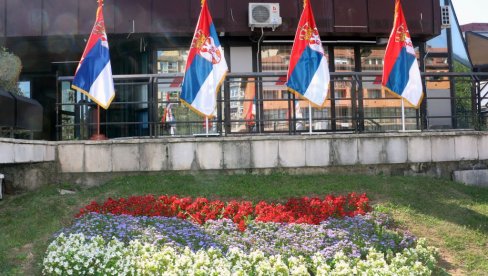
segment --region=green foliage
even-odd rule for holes
[[[472,110],[472,99],[473,83],[470,78],[467,77],[455,78],[455,86],[456,108],[455,112],[458,119],[458,127],[465,128],[478,128],[479,124],[477,123],[476,114],[476,110]],[[454,61],[454,72],[463,73],[467,73],[472,72],[470,68],[457,61]]]
[[[6,91],[21,95],[21,92],[17,84],[22,67],[21,61],[19,57],[7,51],[8,50],[0,46],[0,88]]]

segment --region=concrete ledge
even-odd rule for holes
[[[311,136],[253,136],[231,137],[173,137],[153,139],[122,139],[94,142],[90,141],[68,142],[58,142],[58,158],[62,172],[111,172],[184,170],[216,170],[239,169],[243,170],[262,169],[319,167],[326,166],[373,165],[384,164],[409,164],[466,161],[482,161],[488,159],[488,132],[431,132],[364,134],[330,134]]]
[[[56,142],[38,141],[24,140],[12,139],[0,138],[0,164],[24,163],[41,162],[50,162],[55,161]]]
[[[149,142],[140,144],[139,148],[140,160],[140,171],[158,171],[167,170],[168,166],[167,157],[169,153],[169,149],[167,145],[160,143]]]
[[[478,150],[482,150],[484,149],[478,147],[478,137],[474,136],[456,136],[455,139],[455,160],[475,160],[479,158]],[[486,147],[484,150],[487,150]]]
[[[306,164],[306,145],[305,141],[297,140],[280,140],[278,146],[278,153],[279,163],[281,167],[304,167]]]
[[[454,171],[453,174],[453,180],[459,182],[463,183],[467,185],[477,186],[484,187],[488,187],[488,169],[483,169],[485,170],[470,170]]]
[[[174,170],[184,170],[199,169],[195,154],[196,147],[195,143],[182,142],[184,143],[171,143],[169,147],[169,151],[170,159],[169,158],[170,165],[169,169]]]
[[[252,161],[253,167],[258,169],[263,168],[274,168],[278,167],[279,163],[279,145],[278,140],[264,140],[252,141],[251,143]]]
[[[223,141],[223,169],[248,169],[252,167],[251,160],[251,145],[249,141]]]
[[[334,168],[343,168],[348,172],[360,171],[362,167],[372,171],[395,170],[395,174],[452,176],[454,170],[484,169],[488,168],[488,132],[464,131],[442,132],[388,133],[354,134],[323,134],[310,136],[300,135],[293,136],[285,135],[218,137],[168,137],[149,139],[116,139],[104,141],[64,141],[60,142],[30,141],[0,138],[0,164],[8,170],[12,167],[25,168],[20,186],[35,178],[52,179],[60,179],[70,174],[76,175],[75,182],[98,183],[97,177],[101,176],[108,177],[112,174],[161,172],[168,171],[219,171],[262,172],[279,170],[294,171],[328,171]],[[39,165],[48,162],[53,174],[48,177],[36,168],[27,165]],[[8,183],[12,174],[5,174]]]
[[[330,139],[315,139],[311,140],[306,140],[305,144],[306,146],[305,148],[306,162],[305,166],[310,167],[317,167],[328,166],[330,163]]]
[[[432,155],[432,147],[430,137],[415,136],[413,137],[408,137],[408,143],[407,150],[408,158],[408,162],[416,163],[423,162],[433,162]]]
[[[455,160],[456,156],[455,151],[455,137],[447,136],[441,136],[437,137],[431,137],[431,146],[432,162],[439,162]]]

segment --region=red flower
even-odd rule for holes
[[[156,198],[152,195],[140,196],[132,196],[128,198],[113,199],[109,198],[101,205],[94,201],[80,210],[76,217],[80,217],[91,212],[108,213],[116,215],[123,214],[138,216],[156,216],[177,217],[183,219],[191,219],[197,223],[202,224],[209,220],[224,218],[230,219],[236,223],[240,232],[247,228],[246,221],[254,220],[264,222],[318,224],[331,216],[338,217],[361,215],[371,211],[372,209],[366,194],[357,195],[356,193],[351,193],[346,196],[339,196],[327,195],[323,200],[317,197],[311,197],[291,198],[284,204],[261,201],[255,205],[248,201],[240,201],[232,200],[226,203],[218,200],[210,201],[209,199],[200,197],[193,200],[189,197],[184,197],[163,195]]]

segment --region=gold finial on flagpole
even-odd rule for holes
[[[206,1],[207,0],[201,0],[201,4],[202,8],[203,6]]]
[[[304,9],[307,5],[308,0],[304,0],[303,3],[303,7]]]

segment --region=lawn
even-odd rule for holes
[[[416,236],[426,238],[429,244],[439,248],[441,255],[440,265],[448,272],[457,275],[482,275],[488,272],[488,189],[469,187],[443,179],[437,179],[425,177],[403,177],[348,175],[290,175],[286,174],[254,175],[249,174],[239,175],[205,174],[182,175],[173,173],[166,174],[137,176],[120,178],[98,187],[82,189],[70,184],[46,187],[38,191],[12,196],[6,196],[0,203],[0,275],[40,275],[42,258],[53,233],[66,226],[70,225],[79,209],[94,200],[101,202],[110,197],[125,197],[133,195],[153,194],[157,195],[168,194],[226,200],[233,199],[249,200],[255,202],[260,200],[275,201],[283,201],[290,197],[335,194],[346,194],[350,192],[366,193],[371,200],[375,210],[391,214],[400,227],[410,230]],[[76,194],[60,195],[58,189],[75,190]]]

